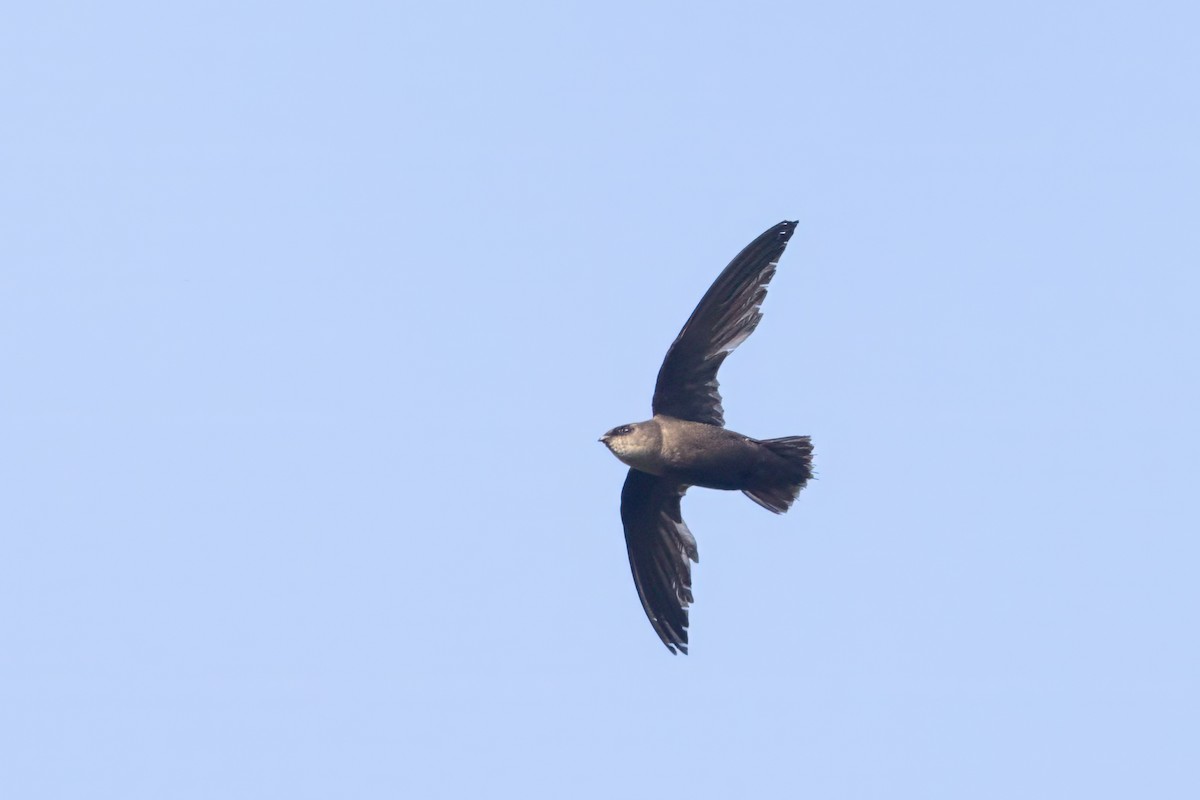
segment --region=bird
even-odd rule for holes
[[[668,350],[659,371],[652,400],[652,419],[612,427],[599,440],[629,469],[622,489],[620,512],[633,579],[643,608],[656,634],[672,654],[688,653],[689,606],[693,602],[691,562],[699,563],[696,541],[681,515],[681,500],[690,486],[737,491],[774,513],[785,514],[812,476],[813,447],[809,435],[758,440],[726,428],[717,374],[722,363],[757,327],[769,283],[798,222],[784,220],[759,235],[730,262],[706,292]]]

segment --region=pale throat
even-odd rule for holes
[[[657,446],[652,442],[636,443],[627,441],[627,437],[621,437],[611,441],[608,445],[612,453],[621,461],[631,467],[650,474],[658,475],[662,473],[661,458]]]

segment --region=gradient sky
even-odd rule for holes
[[[1200,14],[1191,3],[1008,3],[473,3],[19,3],[5,10],[0,42],[0,796],[8,798],[841,798],[1192,798],[1200,796],[1198,425],[1200,317]],[[617,507],[624,469],[595,439],[609,427],[644,417],[664,350],[721,267],[758,233],[784,218],[801,221],[766,300],[764,323],[721,370],[728,425],[752,436],[813,435],[819,475],[787,516],[773,516],[738,494],[693,490],[683,504],[700,552],[689,657],[671,657],[645,621],[628,570]]]

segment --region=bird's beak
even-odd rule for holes
[[[605,434],[598,439],[598,441],[605,444],[606,445],[608,444],[609,438],[608,434]]]

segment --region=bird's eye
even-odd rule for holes
[[[621,436],[629,434],[633,430],[631,426],[620,426],[612,431],[612,436]]]

